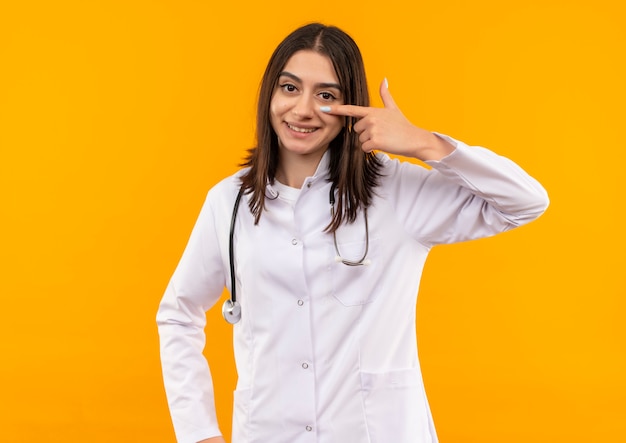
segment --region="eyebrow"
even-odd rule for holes
[[[342,89],[340,85],[336,83],[329,83],[324,82],[320,83],[317,83],[315,86],[318,88],[333,88],[338,90],[339,91],[343,90]],[[296,75],[286,71],[284,71],[279,74],[279,77],[285,76],[290,78],[297,82],[302,83],[302,80],[297,76]]]

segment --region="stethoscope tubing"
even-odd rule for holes
[[[231,219],[229,238],[229,260],[231,279],[231,283],[230,298],[225,301],[222,308],[222,313],[226,321],[231,324],[237,323],[241,318],[241,307],[237,300],[236,293],[236,278],[235,271],[234,248],[234,234],[236,219],[242,195],[243,195],[244,190],[242,185],[238,192],[235,202]]]
[[[234,257],[234,233],[237,214],[243,192],[243,187],[240,187],[238,194],[236,198],[233,210],[230,227],[229,238],[229,256],[231,279],[231,299],[233,303],[237,301],[236,298],[235,270]]]

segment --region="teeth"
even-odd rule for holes
[[[293,126],[289,124],[286,125],[292,130],[302,133],[310,133],[315,131],[317,129],[313,128],[309,129],[305,128],[301,128]]]

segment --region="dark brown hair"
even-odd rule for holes
[[[287,36],[276,48],[269,61],[261,82],[257,112],[257,146],[251,149],[243,166],[251,168],[242,178],[242,187],[244,192],[252,194],[249,205],[257,224],[265,207],[266,187],[268,183],[273,183],[278,163],[279,150],[277,137],[270,123],[270,104],[281,72],[293,54],[302,50],[312,50],[328,57],[331,61],[341,86],[345,104],[369,106],[369,96],[363,60],[359,48],[351,37],[337,27],[313,23],[297,29]],[[337,208],[327,230],[333,233],[343,221],[354,222],[360,208],[365,208],[370,205],[373,195],[373,189],[377,186],[381,165],[374,153],[363,153],[357,134],[351,129],[353,123],[352,118],[347,118],[346,125],[329,145],[330,155],[329,169],[330,179],[337,189]]]

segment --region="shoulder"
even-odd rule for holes
[[[376,153],[377,158],[381,165],[380,173],[381,177],[380,184],[384,186],[387,183],[397,181],[407,177],[425,177],[432,172],[431,167],[420,163],[407,160],[403,160],[396,158],[391,158],[387,153]]]
[[[205,204],[209,205],[216,209],[219,209],[225,206],[231,207],[233,204],[239,191],[241,184],[241,178],[248,169],[244,168],[236,172],[236,173],[221,180],[208,190]]]

